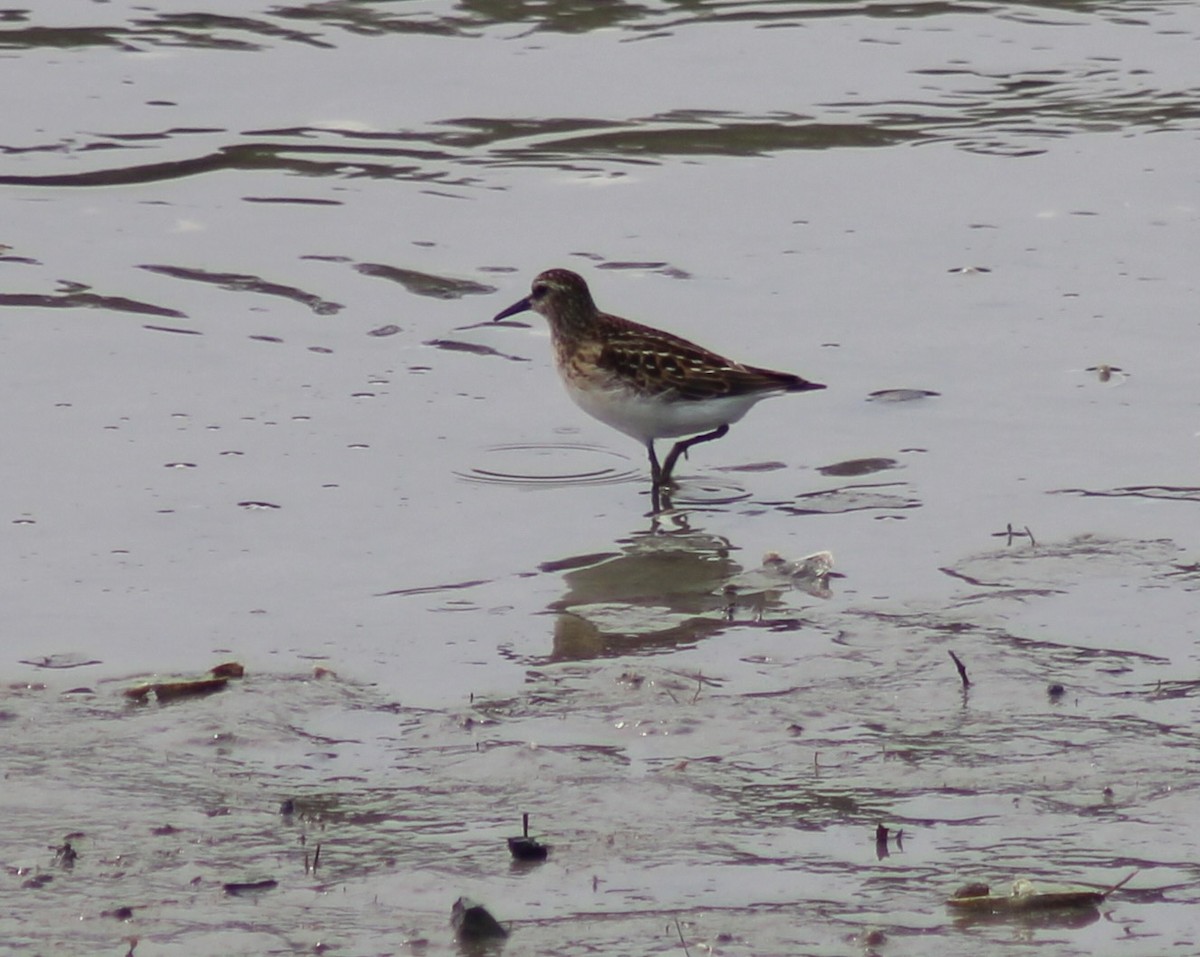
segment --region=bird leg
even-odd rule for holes
[[[661,484],[661,479],[662,471],[654,449],[653,440],[648,440],[647,447],[651,467],[652,485],[656,490]]]
[[[652,451],[652,478],[657,471],[657,477],[654,483],[656,487],[667,486],[671,485],[671,476],[674,468],[680,456],[685,455],[692,446],[721,438],[729,432],[729,424],[723,424],[713,431],[676,443],[668,455],[664,465],[659,469],[654,468],[657,464]]]

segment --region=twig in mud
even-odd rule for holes
[[[703,679],[702,672],[697,672],[696,681],[697,679],[697,685],[695,693],[690,703],[695,704],[699,696],[702,689]]]
[[[1036,541],[1030,529],[1027,525],[1021,530],[1014,530],[1012,523],[1007,523],[1004,531],[992,533],[992,537],[1006,537],[1006,546],[1011,546],[1015,537],[1026,537],[1029,541],[1030,545],[1036,547]]]
[[[315,876],[319,861],[322,845],[318,842],[314,855],[312,865],[312,874]]]
[[[684,949],[685,957],[690,957],[690,953],[683,936],[679,920],[675,918],[675,924],[681,945]]]
[[[953,651],[948,651],[949,656],[951,657],[957,669],[961,679],[964,690],[970,687],[970,681],[967,674],[967,669],[963,663]]]

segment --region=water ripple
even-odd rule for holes
[[[602,447],[584,444],[535,444],[499,444],[485,450],[488,460],[487,466],[474,466],[467,470],[454,472],[457,477],[466,481],[490,484],[513,485],[531,489],[591,485],[614,484],[632,481],[641,475],[641,470],[632,466],[627,457]]]

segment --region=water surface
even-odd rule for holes
[[[251,8],[211,1],[185,10],[137,3],[11,9],[0,22],[0,76],[11,95],[0,145],[0,367],[10,413],[1,423],[5,637],[0,645],[4,896],[0,934],[17,953],[177,953],[455,953],[448,911],[467,892],[513,926],[508,953],[680,953],[797,954],[1195,953],[1198,944],[1195,808],[1198,403],[1195,382],[1200,17],[1192,3],[308,3]],[[542,321],[489,323],[550,265],[583,273],[601,306],[745,359],[829,383],[827,392],[772,400],[684,463],[672,510],[652,515],[643,450],[580,413],[560,391]],[[942,902],[961,882],[1036,877],[1110,884],[1140,871],[1095,914],[1035,923],[957,921]],[[146,674],[197,674],[227,658],[246,663],[248,677],[207,698],[135,707],[121,693]],[[525,810],[553,851],[544,866],[513,868],[504,845]],[[836,576],[811,583],[762,566],[768,551],[791,560],[830,550]],[[270,878],[274,889],[231,898],[222,885]],[[881,857],[874,829],[905,834]]]

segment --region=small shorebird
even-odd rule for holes
[[[772,395],[822,389],[826,386],[790,374],[745,365],[721,356],[677,336],[598,310],[583,278],[567,269],[550,269],[534,278],[531,294],[494,316],[496,321],[530,309],[540,314],[549,322],[557,369],[571,398],[588,414],[643,443],[648,450],[654,491],[670,487],[672,472],[679,457],[694,445],[720,438],[759,401]],[[674,445],[661,467],[654,448],[654,439],[693,436]]]

